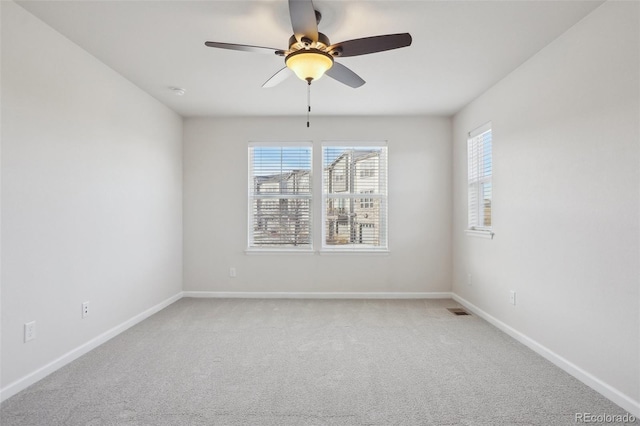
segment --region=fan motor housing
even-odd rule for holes
[[[324,51],[330,44],[330,40],[325,34],[318,32],[318,39],[316,42],[306,37],[302,37],[299,42],[295,35],[292,35],[289,40],[289,51],[295,51],[303,49],[313,48]]]

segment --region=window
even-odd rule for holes
[[[369,169],[361,168],[359,171],[359,177],[362,178],[371,177],[371,178],[375,177],[375,170],[373,169]]]
[[[280,145],[253,143],[249,145],[249,176],[248,201],[249,209],[248,249],[311,249],[312,245],[311,225],[312,213],[312,181],[311,177],[312,149],[311,144]]]
[[[373,199],[371,198],[360,198],[360,207],[363,209],[369,209],[374,207]],[[373,193],[373,190],[364,190],[359,192],[362,194],[368,194]]]
[[[363,146],[337,146],[325,144],[323,148],[323,250],[377,251],[386,251],[388,247],[387,228],[387,147],[383,144],[374,144]]]
[[[492,136],[491,123],[488,123],[469,133],[468,144],[468,226],[470,230],[487,231],[491,231],[492,223]]]

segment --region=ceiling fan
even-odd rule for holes
[[[289,0],[289,11],[294,34],[289,38],[289,46],[287,50],[257,46],[206,41],[205,45],[210,47],[241,51],[270,54],[285,57],[285,67],[281,69],[265,82],[262,87],[272,87],[280,83],[290,76],[292,70],[301,79],[306,81],[310,85],[312,81],[319,79],[325,74],[334,79],[354,89],[361,86],[366,82],[350,69],[334,60],[336,58],[357,56],[410,46],[412,41],[410,33],[389,34],[355,39],[332,44],[326,35],[318,31],[318,25],[321,19],[321,13],[314,9],[312,0]]]

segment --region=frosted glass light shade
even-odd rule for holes
[[[333,66],[333,58],[327,53],[314,49],[308,50],[301,50],[290,54],[285,61],[287,67],[294,71],[299,78],[306,81],[317,80],[322,77],[323,74]]]

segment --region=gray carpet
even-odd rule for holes
[[[445,308],[460,306],[450,300],[302,300],[182,299],[174,304],[4,402],[0,408],[1,425],[447,425],[575,425],[575,413],[623,415],[625,411],[476,316],[455,316]]]

